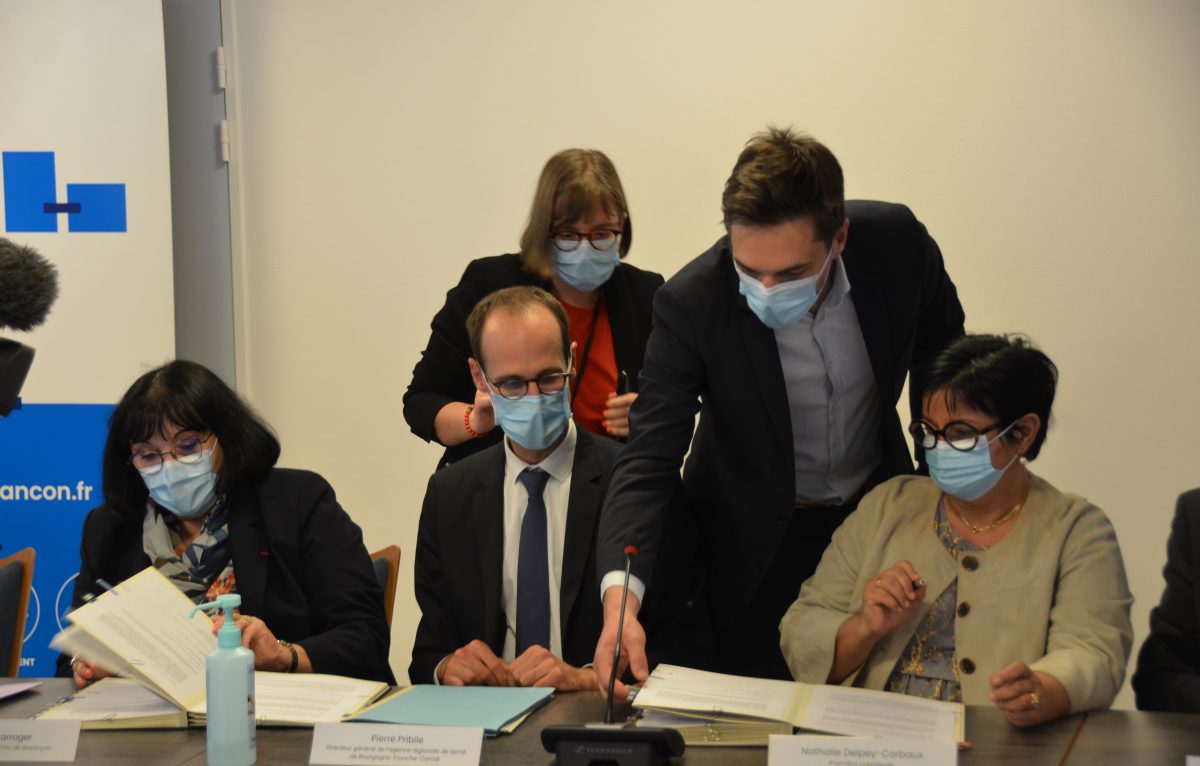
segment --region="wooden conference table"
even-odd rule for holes
[[[959,753],[961,766],[991,765],[1054,766],[1061,764],[1163,766],[1183,766],[1186,754],[1200,754],[1200,715],[1105,711],[1076,715],[1030,730],[1013,729],[995,708],[968,706],[966,729],[973,748]],[[81,731],[75,763],[92,765],[205,766],[205,730]],[[485,741],[481,763],[488,766],[549,765],[554,758],[541,747],[540,732],[547,725],[568,725],[603,719],[603,701],[597,692],[559,694],[549,705],[532,715],[514,734]],[[258,765],[307,764],[312,735],[309,729],[262,729],[258,730]],[[0,702],[0,718],[27,718],[73,690],[70,679],[44,679],[41,687]],[[719,764],[733,766],[767,763],[766,748],[740,748],[690,747],[678,764]],[[0,685],[18,680],[3,679]]]

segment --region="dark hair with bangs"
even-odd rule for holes
[[[789,129],[770,128],[751,137],[741,152],[725,185],[722,199],[723,221],[727,229],[734,223],[755,226],[772,226],[811,215],[818,238],[829,246],[845,219],[843,172],[838,161],[831,151],[817,140]]]
[[[937,395],[945,396],[948,404],[954,407],[967,407],[992,417],[1007,426],[1029,412],[1039,416],[1042,424],[1025,457],[1028,461],[1036,458],[1045,439],[1058,379],[1058,368],[1043,352],[1035,348],[1026,337],[1015,335],[968,334],[953,342],[931,362],[926,372],[923,399]]]
[[[217,493],[226,496],[243,485],[264,475],[274,466],[280,455],[280,444],[269,427],[244,400],[210,370],[195,362],[176,360],[148,372],[138,378],[124,395],[111,416],[103,455],[102,480],[105,503],[116,514],[132,519],[141,519],[145,510],[148,492],[141,475],[130,463],[131,445],[159,434],[168,422],[182,429],[214,433],[221,447],[222,459],[218,474]]]
[[[543,169],[536,189],[529,219],[520,241],[520,256],[525,270],[547,280],[554,272],[549,246],[551,227],[557,222],[574,222],[589,213],[596,202],[600,202],[609,214],[625,217],[619,248],[619,256],[624,259],[630,248],[633,236],[631,218],[622,185],[614,165],[604,153],[597,150],[573,148],[561,151],[550,158]]]

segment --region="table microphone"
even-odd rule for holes
[[[615,684],[618,671],[625,610],[629,589],[632,561],[639,551],[631,534],[626,540],[624,552],[626,558],[617,632],[612,665],[608,686],[605,724],[613,724],[614,694]]]
[[[681,756],[685,749],[685,744],[678,730],[646,727],[634,728],[613,724],[614,692],[618,671],[625,610],[629,588],[633,558],[639,552],[634,538],[631,534],[623,547],[626,561],[614,655],[609,680],[604,724],[591,724],[584,726],[548,726],[542,732],[541,739],[545,749],[556,754],[556,765],[561,766],[667,766],[670,758]]]

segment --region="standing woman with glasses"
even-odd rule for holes
[[[104,504],[88,513],[82,530],[80,571],[75,583],[71,608],[152,565],[196,604],[233,591],[242,596],[239,624],[245,646],[254,652],[256,670],[323,673],[394,682],[388,662],[390,635],[383,607],[383,597],[358,527],[340,506],[330,485],[316,473],[275,467],[281,448],[272,431],[235,392],[204,366],[177,360],[142,375],[124,395],[111,417],[102,465]],[[81,687],[107,674],[85,658],[59,658],[59,675],[72,675]]]
[[[1057,382],[1057,369],[1047,356],[1019,338],[968,334],[935,358],[924,381],[923,414],[909,429],[927,458],[931,477],[901,476],[877,486],[836,532],[817,569],[781,622],[781,648],[797,681],[839,684],[851,679],[855,685],[930,698],[998,707],[1015,726],[1032,726],[1072,713],[1109,706],[1122,684],[1131,644],[1130,595],[1114,530],[1104,512],[1078,495],[1063,493],[1027,469],[1043,445]]]
[[[479,300],[496,290],[513,286],[539,286],[555,295],[567,311],[571,337],[578,349],[570,394],[576,423],[590,432],[621,438],[629,435],[628,419],[651,325],[651,304],[654,293],[663,282],[663,276],[623,263],[632,243],[632,224],[623,188],[612,161],[599,150],[567,149],[551,157],[542,170],[519,252],[473,260],[432,321],[432,333],[404,397],[404,415],[414,434],[447,447],[438,468],[501,441],[490,399],[474,387],[467,362],[471,354],[465,320]]]

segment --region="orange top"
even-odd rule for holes
[[[613,344],[611,326],[605,301],[601,295],[597,305],[598,309],[577,307],[565,302],[561,302],[567,313],[571,338],[576,345],[575,377],[572,381],[572,411],[575,422],[581,427],[591,432],[603,435],[607,434],[603,421],[603,413],[608,396],[617,390],[618,371]],[[595,315],[595,327],[590,348],[585,359],[584,353],[593,321]]]

